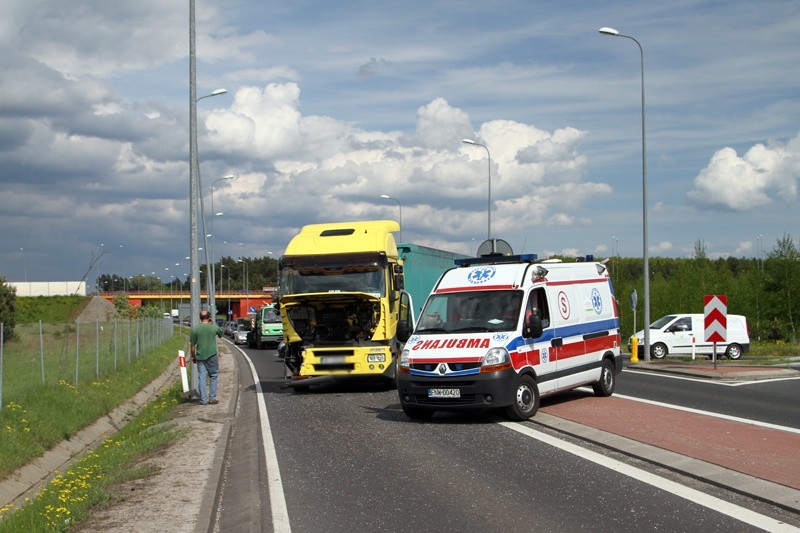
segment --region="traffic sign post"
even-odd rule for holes
[[[727,297],[723,295],[704,295],[704,330],[705,342],[712,342],[713,346],[712,357],[715,370],[717,365],[717,354],[716,346],[718,342],[725,342],[727,338]]]

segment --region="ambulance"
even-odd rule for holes
[[[620,348],[619,318],[610,278],[605,265],[594,261],[564,262],[553,260],[538,261],[535,254],[508,256],[496,254],[456,261],[457,266],[445,272],[434,287],[412,332],[406,321],[398,331],[399,340],[407,339],[398,362],[397,387],[402,410],[410,419],[426,419],[436,411],[501,409],[512,420],[522,421],[536,414],[541,397],[589,384],[598,396],[611,396],[623,364]]]

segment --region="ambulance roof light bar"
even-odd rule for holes
[[[538,254],[530,254],[512,255],[510,256],[497,254],[479,257],[458,259],[453,260],[456,266],[467,266],[483,264],[523,263],[524,262],[535,262],[538,258]]]

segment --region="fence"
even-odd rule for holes
[[[76,388],[82,380],[100,379],[117,370],[118,365],[129,364],[137,359],[145,352],[162,344],[174,335],[174,327],[170,317],[158,318],[141,318],[137,320],[115,320],[111,322],[78,322],[71,324],[24,324],[15,326],[15,342],[3,343],[3,324],[0,322],[0,410],[5,404],[5,395],[12,399],[21,396],[34,387],[52,385],[62,382],[73,383]]]

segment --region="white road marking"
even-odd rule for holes
[[[777,430],[783,431],[796,434],[800,434],[800,429],[765,422],[712,412],[651,400],[625,395],[619,394],[615,392],[613,396],[619,398],[671,409],[722,419]],[[590,392],[592,390],[587,387],[579,387],[578,389]]]
[[[800,377],[790,377],[763,379],[744,381],[727,381],[723,379],[695,378],[686,376],[648,371],[623,369],[624,372],[655,377],[675,379],[686,381],[690,381],[730,387],[735,387],[774,382],[781,381],[796,380],[800,379]]]
[[[263,392],[257,372],[251,360],[244,351],[240,350],[248,362],[256,389],[259,414],[261,421],[261,430],[267,474],[268,486],[270,499],[273,529],[277,533],[290,533],[291,529],[277,456],[271,430]]]
[[[579,457],[685,499],[760,529],[772,532],[796,532],[797,528],[764,515],[757,513],[694,489],[640,469],[552,436],[543,433],[521,423],[509,422],[498,422],[498,424],[531,438],[560,449]]]

